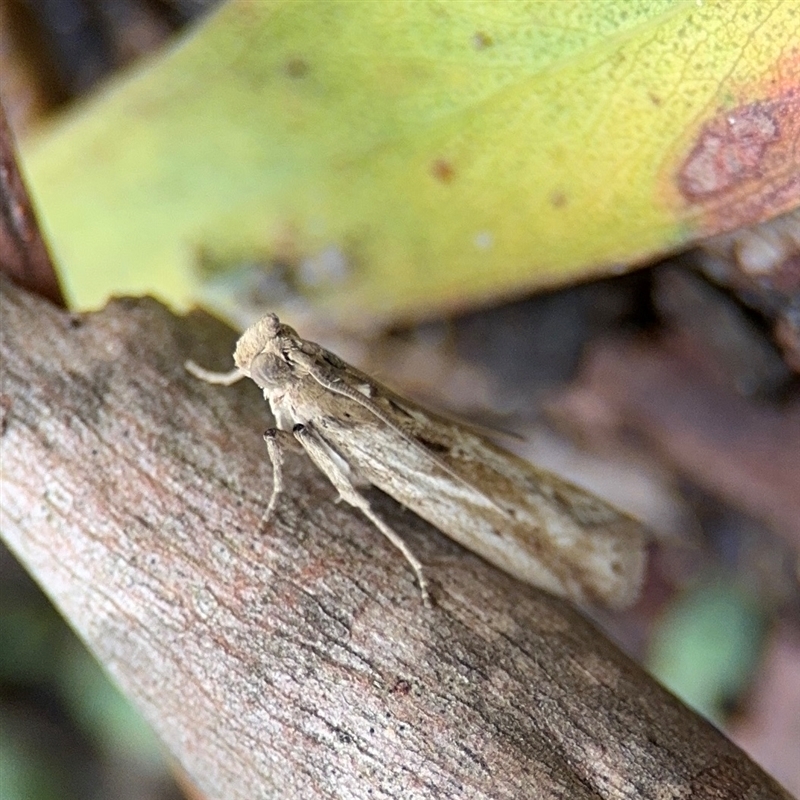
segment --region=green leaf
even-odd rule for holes
[[[797,177],[800,129],[800,65],[797,4],[778,0],[744,3],[674,0],[459,2],[424,0],[289,2],[231,0],[169,53],[82,105],[25,151],[30,180],[73,301],[80,306],[98,305],[112,292],[153,292],[183,306],[211,285],[237,307],[255,298],[270,305],[298,298],[351,318],[418,314],[617,271],[705,235],[781,212],[800,201]]]

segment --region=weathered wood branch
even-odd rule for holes
[[[661,688],[567,604],[517,583],[464,551],[397,505],[376,493],[374,500],[425,563],[437,606],[424,609],[407,563],[351,508],[334,503],[332,489],[300,453],[286,461],[288,490],[272,523],[260,525],[271,482],[261,433],[270,420],[255,386],[212,387],[190,378],[181,366],[187,356],[218,369],[229,365],[234,334],[202,313],[179,319],[153,300],[118,300],[97,314],[73,317],[2,281],[1,529],[9,544],[132,700],[138,705],[185,770],[211,798],[457,798],[788,798],[787,794],[723,736]]]

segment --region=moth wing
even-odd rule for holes
[[[443,469],[460,480],[454,484],[439,480],[423,500],[416,500],[414,492],[395,493],[396,483],[375,478],[371,481],[452,537],[511,574],[580,602],[592,601],[619,608],[629,605],[637,598],[645,566],[645,538],[641,524],[584,489],[517,456],[486,438],[468,424],[427,410],[325,351],[324,363],[333,368],[336,380],[374,405],[407,440],[413,440],[415,449],[428,454],[430,473]],[[412,457],[406,465],[408,484],[426,481]],[[400,458],[398,443],[387,433],[387,448]],[[361,468],[371,472],[362,457]],[[464,506],[468,516],[457,513]],[[378,444],[373,431],[372,446]],[[395,468],[405,469],[400,461]]]

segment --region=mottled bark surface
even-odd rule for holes
[[[201,313],[180,319],[152,300],[119,301],[85,318],[71,316],[2,282],[1,529],[9,544],[150,722],[197,785],[218,800],[265,798],[784,798],[789,797],[723,736],[660,688],[568,605],[521,585],[465,552],[387,498],[374,494],[372,500],[425,563],[437,606],[424,609],[410,569],[388,542],[350,507],[335,504],[332,489],[301,454],[288,454],[286,492],[273,522],[260,525],[272,478],[260,434],[271,422],[255,386],[212,387],[187,376],[181,364],[187,356],[216,369],[229,367],[234,334]]]

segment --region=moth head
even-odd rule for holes
[[[276,315],[271,313],[265,316],[244,331],[237,343],[234,354],[234,361],[239,370],[265,389],[281,387],[292,374],[292,368],[284,357],[285,348],[298,338],[297,333],[290,327],[281,323]]]

